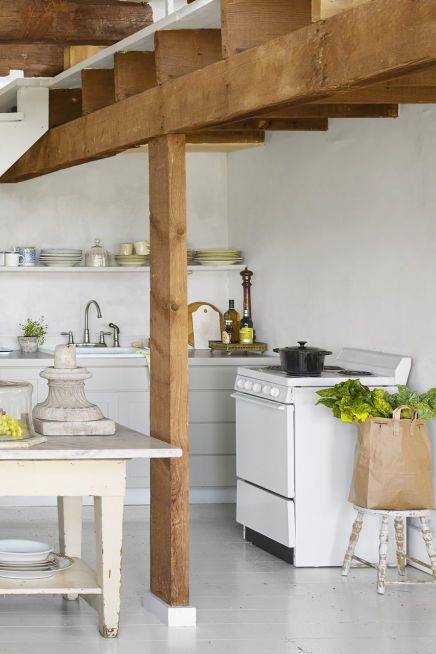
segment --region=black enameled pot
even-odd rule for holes
[[[306,376],[311,377],[320,376],[323,370],[325,356],[333,353],[323,349],[312,347],[306,347],[306,341],[299,341],[297,346],[293,347],[275,348],[273,351],[280,354],[281,367],[291,376]]]

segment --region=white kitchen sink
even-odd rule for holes
[[[138,349],[130,347],[121,347],[117,348],[109,347],[76,347],[76,353],[77,357],[135,357],[142,356],[140,351]],[[54,354],[55,346],[47,346],[43,347],[40,347],[40,351],[50,354]]]

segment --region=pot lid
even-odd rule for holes
[[[329,355],[333,353],[322,348],[312,347],[307,347],[307,341],[298,341],[298,346],[279,348],[282,351],[289,352],[296,351],[294,352],[314,353],[318,353],[320,354]]]

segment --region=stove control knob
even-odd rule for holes
[[[271,389],[270,386],[266,385],[264,386],[263,386],[262,390],[263,394],[268,395],[269,395]]]
[[[279,388],[275,387],[273,387],[270,392],[270,394],[273,398],[277,398],[280,394],[280,392]]]
[[[247,390],[251,390],[253,384],[252,381],[247,380],[244,385],[244,388]]]
[[[241,389],[244,387],[244,381],[243,379],[239,379],[237,382],[237,387]]]
[[[262,388],[261,384],[257,383],[254,383],[253,386],[253,391],[257,393],[261,392]]]

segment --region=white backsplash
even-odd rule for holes
[[[115,252],[118,243],[148,238],[148,158],[144,153],[122,155],[14,185],[0,185],[0,249],[18,245],[33,245],[37,247],[67,247],[88,248],[95,238],[100,238],[108,250]],[[16,347],[18,323],[29,317],[45,316],[49,326],[47,340],[49,344],[63,341],[60,331],[73,330],[77,341],[83,336],[84,308],[89,299],[95,298],[100,304],[103,318],[98,320],[92,307],[90,313],[90,327],[93,338],[112,321],[121,327],[121,345],[129,345],[132,339],[147,337],[149,332],[149,273],[100,274],[84,273],[0,273],[2,305],[0,324],[0,347]],[[228,245],[226,154],[197,154],[187,156],[188,204],[188,241],[190,247]],[[206,300],[225,308],[228,297],[228,276],[225,272],[195,273],[188,277],[189,301]]]

